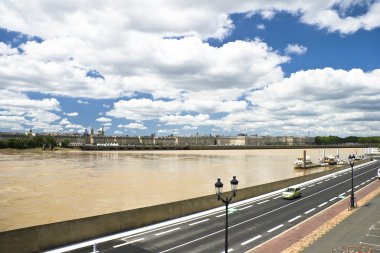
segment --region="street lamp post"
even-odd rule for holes
[[[353,172],[354,174],[353,169],[355,158],[355,156],[353,155],[349,155],[348,157],[350,165],[351,165],[351,192],[350,203],[350,207],[351,209],[355,208],[354,191]]]
[[[230,181],[231,185],[231,190],[232,194],[228,196],[227,194],[224,199],[222,196],[221,197],[222,193],[223,184],[220,180],[220,178],[218,178],[216,183],[215,184],[215,188],[217,196],[218,201],[220,200],[225,204],[226,210],[226,215],[225,230],[225,253],[229,252],[228,251],[228,206],[231,201],[236,195],[238,183],[238,181],[235,176],[232,177],[234,178]]]

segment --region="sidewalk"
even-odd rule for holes
[[[306,220],[295,227],[250,250],[246,253],[278,252],[289,253],[301,252],[304,253],[333,252],[335,253],[342,252],[342,246],[367,246],[373,248],[372,253],[376,253],[380,252],[380,242],[380,181],[376,180],[362,189],[355,193],[358,205],[358,208],[348,211],[348,205],[349,197],[339,202],[318,214]],[[363,243],[370,243],[370,245]]]

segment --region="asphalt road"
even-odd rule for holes
[[[282,191],[277,191],[247,200],[231,204],[229,210],[229,252],[244,252],[270,239],[339,201],[346,201],[349,207],[349,196],[351,192],[351,168],[342,171],[300,184],[302,191],[302,196],[293,200],[285,200],[281,198]],[[209,211],[127,232],[105,238],[98,239],[49,252],[74,252],[78,253],[87,252],[138,252],[183,253],[188,252],[194,253],[199,252],[206,253],[210,252],[215,253],[224,252],[225,234],[225,206]],[[374,180],[378,180],[376,176],[377,170],[380,166],[380,162],[375,161],[354,167],[354,190],[358,190]]]

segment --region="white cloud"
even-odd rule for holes
[[[327,135],[331,134],[340,135],[344,133],[348,135],[363,135],[380,134],[379,130],[374,127],[380,119],[380,115],[376,112],[380,110],[380,88],[377,84],[380,80],[380,69],[367,73],[355,68],[349,71],[326,68],[297,72],[280,82],[273,84],[262,90],[253,92],[247,97],[257,108],[250,113],[236,113],[225,117],[221,121],[232,126],[241,122],[242,128],[246,127],[258,130],[268,129],[272,134],[276,132],[306,134],[308,129],[313,129],[315,135]]]
[[[170,134],[168,133],[173,134],[177,134],[179,133],[179,129],[160,129],[156,132],[159,134]]]
[[[167,115],[160,118],[160,122],[163,122],[168,125],[182,125],[187,124],[196,126],[203,125],[212,125],[209,120],[209,115],[203,114],[199,114],[194,116],[190,115],[186,115],[182,116],[178,115]]]
[[[143,129],[141,130],[148,129],[143,125],[145,124],[141,123],[133,122],[135,123],[130,123],[126,125],[118,125],[119,128],[132,129]]]
[[[297,55],[305,54],[307,51],[307,47],[301,45],[295,44],[288,44],[286,48],[285,49],[285,53],[288,54],[299,54]]]
[[[85,105],[90,104],[86,101],[82,100],[77,100],[77,103],[82,104],[87,104]]]
[[[79,115],[77,112],[74,112],[70,113],[66,113],[64,114],[70,117],[75,117]]]
[[[108,117],[109,116],[120,118],[124,118],[134,120],[145,120],[156,119],[163,115],[167,113],[176,113],[180,110],[181,103],[174,101],[164,102],[166,101],[155,101],[148,99],[132,99],[127,101],[122,100],[115,103],[114,107],[111,111],[106,113]]]
[[[119,136],[123,135],[123,132],[118,130],[117,130],[113,132],[113,134]]]
[[[9,55],[18,54],[18,50],[16,48],[12,48],[8,45],[2,42],[0,42],[0,56],[7,55]]]
[[[98,118],[95,120],[103,123],[110,122],[112,121],[112,119],[103,117],[99,118]]]
[[[72,129],[83,129],[85,128],[81,125],[73,124],[69,124],[65,126],[65,128]]]
[[[257,24],[256,28],[259,30],[265,30],[265,25],[261,23],[259,24]]]
[[[68,125],[72,123],[66,118],[63,118],[60,122],[59,124],[62,125]]]
[[[187,125],[185,126],[181,129],[188,130],[194,130],[199,128],[196,126],[189,126]]]
[[[95,2],[86,0],[78,2],[20,1],[3,0],[0,5],[0,27],[30,35],[41,36],[43,43],[30,41],[20,45],[21,53],[0,41],[0,115],[4,120],[0,122],[0,128],[9,129],[35,128],[57,130],[70,124],[68,119],[61,119],[57,114],[61,109],[57,98],[30,99],[22,92],[37,92],[78,98],[77,103],[87,105],[89,99],[131,97],[136,91],[151,94],[154,99],[141,99],[119,100],[112,108],[104,103],[102,107],[110,109],[106,116],[138,121],[159,120],[164,124],[175,124],[192,126],[211,125],[227,130],[249,128],[264,131],[303,131],[298,125],[315,126],[318,122],[320,130],[344,128],[351,132],[364,128],[355,123],[358,119],[366,119],[368,131],[376,131],[372,119],[376,119],[376,115],[363,108],[377,108],[378,71],[365,73],[360,70],[347,71],[327,69],[300,71],[285,79],[280,65],[291,60],[258,39],[250,41],[234,41],[215,48],[206,42],[206,38],[225,39],[235,27],[229,13],[259,14],[270,21],[278,12],[287,12],[299,18],[300,22],[343,34],[351,34],[361,29],[370,30],[380,27],[380,1],[368,2],[368,11],[360,16],[348,16],[348,8],[363,2],[346,0],[332,2],[327,0],[311,1],[204,1],[175,1],[171,0],[159,1],[125,1],[116,3],[112,1]],[[291,43],[284,52],[288,54],[304,54],[307,50],[306,46]],[[342,120],[350,120],[351,126],[329,120],[331,110],[338,113]],[[99,72],[104,78],[93,78],[86,75],[91,70]],[[353,116],[353,110],[341,109],[352,107],[364,113]],[[112,122],[110,118],[100,117],[99,122]],[[132,123],[126,126],[146,127],[141,123]],[[350,96],[353,90],[359,92],[360,96]],[[223,118],[214,119],[212,115],[223,114]],[[253,106],[240,98],[246,96]],[[291,128],[285,128],[284,122],[290,123]],[[75,117],[74,113],[66,113],[71,117]],[[285,121],[285,115],[289,115],[289,120]],[[257,29],[265,28],[258,24]]]
[[[59,102],[53,98],[49,99],[47,98],[39,100],[32,99],[21,93],[4,90],[0,90],[0,114],[2,118],[0,121],[0,128],[18,130],[28,129],[30,128],[37,129],[48,132],[54,131],[58,131],[62,129],[60,125],[56,125],[56,121],[61,118],[53,111],[58,112],[61,110]]]

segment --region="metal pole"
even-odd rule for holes
[[[351,165],[352,169],[352,181],[351,179],[352,183],[351,198],[351,208],[354,208],[354,188],[353,175],[354,171],[353,173],[353,165]]]
[[[226,206],[226,217],[225,232],[225,253],[229,252],[228,251],[228,206],[229,202],[228,200],[225,202]]]

